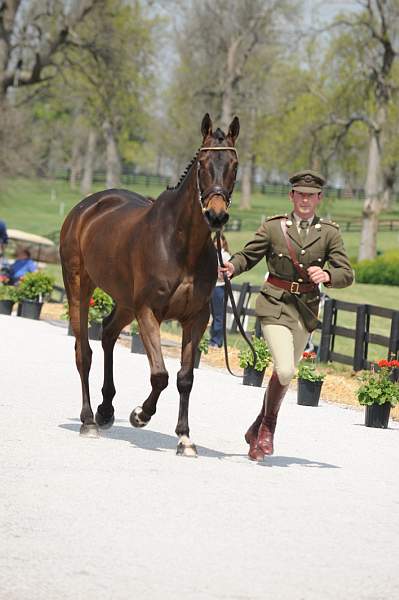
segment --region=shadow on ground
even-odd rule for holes
[[[138,448],[158,452],[168,450],[176,450],[177,442],[178,437],[147,429],[135,429],[129,426],[123,426],[115,425],[111,428],[100,432],[102,438],[119,440],[128,442]],[[256,463],[257,466],[268,467],[287,467],[295,465],[299,465],[304,467],[321,468],[340,468],[339,466],[306,459],[297,457],[277,456],[270,456],[261,463]],[[221,452],[207,447],[197,445],[199,457],[204,457],[222,459],[227,459],[235,457],[239,457],[247,460],[247,454],[237,454]],[[76,419],[70,419],[75,423],[60,424],[58,427],[78,433],[80,429],[80,422]]]

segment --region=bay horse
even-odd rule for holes
[[[75,355],[82,386],[81,435],[97,438],[99,428],[109,428],[114,422],[113,398],[116,392],[113,379],[113,349],[121,330],[133,320],[137,320],[151,370],[151,392],[143,404],[132,411],[129,422],[135,427],[145,427],[155,413],[160,392],[168,385],[168,375],[161,352],[160,323],[167,319],[177,320],[182,327],[181,367],[177,376],[177,387],[180,394],[179,416],[175,432],[178,436],[177,455],[197,456],[196,448],[189,438],[188,407],[193,381],[193,369],[195,352],[208,323],[210,313],[209,300],[217,278],[217,258],[210,231],[220,230],[229,218],[228,211],[234,186],[238,164],[235,143],[239,133],[239,121],[236,116],[230,124],[227,135],[218,127],[214,132],[210,116],[206,113],[201,124],[202,144],[176,187],[167,189],[154,201],[127,190],[114,189],[97,192],[80,201],[66,217],[60,234],[60,251],[64,283],[68,299],[70,320],[75,337]],[[100,287],[113,298],[115,305],[110,315],[103,320],[102,346],[104,353],[103,399],[94,417],[90,402],[89,381],[92,353],[88,340],[88,310],[90,298],[95,287]]]

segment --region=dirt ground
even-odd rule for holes
[[[359,408],[359,410],[364,410],[358,403],[356,393],[360,384],[359,375],[353,372],[347,371],[338,374],[328,367],[326,369],[326,376],[322,387],[321,398],[325,401],[346,405],[350,405]],[[201,363],[216,368],[225,369],[224,349],[209,348],[208,354],[201,355]],[[163,352],[165,356],[179,357],[180,353],[179,342],[180,344],[180,336],[169,333],[162,336],[163,348]],[[46,303],[43,307],[41,317],[44,320],[56,320],[60,319],[63,311],[62,305],[53,303]],[[229,347],[228,355],[230,367],[234,373],[241,374],[242,370],[239,366],[238,353],[238,349]],[[395,420],[399,420],[399,405],[391,410],[391,417]],[[130,347],[130,339],[122,339],[118,341],[123,345]],[[271,367],[266,372],[265,383],[271,373]],[[293,380],[291,386],[292,390],[297,388],[296,380]]]

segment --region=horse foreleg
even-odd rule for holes
[[[188,419],[189,399],[194,379],[193,372],[195,354],[199,343],[206,329],[209,319],[210,312],[208,303],[194,320],[183,324],[182,355],[181,368],[177,375],[177,387],[180,394],[180,400],[178,420],[175,432],[179,438],[177,449],[177,454],[182,456],[197,457],[196,445],[191,442],[189,435],[189,424]]]
[[[86,273],[68,273],[63,267],[64,280],[66,288],[69,305],[69,313],[72,329],[75,336],[75,358],[78,371],[81,379],[82,397],[82,408],[80,418],[82,423],[79,434],[89,437],[98,437],[98,430],[91,407],[90,401],[89,384],[89,372],[91,367],[92,357],[92,352],[88,340],[88,314],[89,300],[94,288],[93,284]]]
[[[140,333],[146,351],[150,366],[151,372],[151,383],[152,389],[149,396],[141,406],[135,408],[130,415],[130,422],[135,427],[145,427],[155,413],[158,399],[162,390],[166,388],[168,384],[168,374],[164,362],[161,349],[160,324],[150,309],[146,308],[141,311],[136,316],[139,325]]]
[[[120,333],[124,326],[131,322],[133,318],[133,311],[116,306],[111,313],[103,321],[102,345],[104,353],[104,377],[102,389],[103,401],[97,408],[95,419],[96,423],[101,427],[105,429],[111,427],[114,421],[114,408],[112,402],[116,392],[113,377],[113,353],[114,347]]]

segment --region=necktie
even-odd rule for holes
[[[307,234],[308,225],[308,221],[306,220],[301,220],[299,224],[300,228],[299,233],[302,244],[305,242]]]

